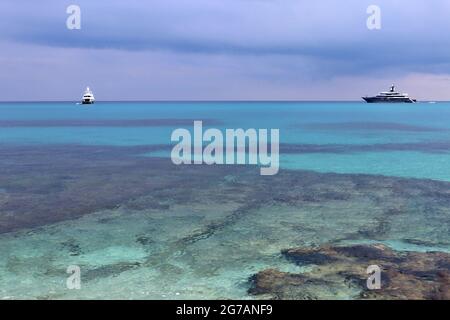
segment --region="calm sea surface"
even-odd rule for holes
[[[393,176],[425,178],[449,181],[450,139],[450,103],[393,104],[337,103],[224,103],[217,102],[183,103],[100,103],[91,106],[82,106],[72,103],[0,103],[0,136],[2,144],[20,145],[39,144],[72,144],[114,146],[169,145],[171,132],[176,128],[186,128],[192,130],[193,120],[204,120],[206,127],[216,127],[220,129],[231,128],[280,128],[280,142],[285,145],[282,149],[281,168],[312,170],[322,172],[379,174]],[[169,156],[169,151],[152,153],[159,156]]]
[[[398,250],[433,250],[450,251],[450,226],[447,202],[450,177],[450,103],[384,104],[369,104],[354,102],[265,102],[103,103],[87,106],[68,103],[0,103],[0,299],[27,298],[148,298],[152,299],[197,298],[258,298],[248,294],[248,279],[257,272],[269,268],[301,273],[303,268],[286,261],[280,254],[281,249],[327,243],[382,242]],[[174,166],[169,159],[172,131],[177,128],[192,129],[194,120],[203,120],[205,128],[280,129],[280,173],[272,177],[263,177],[252,166]],[[68,265],[79,265],[82,271],[82,290],[68,290],[65,286]],[[357,294],[351,290],[330,293],[325,289],[316,293],[318,298],[352,298]],[[394,206],[399,214],[393,217],[387,214]],[[282,200],[289,193],[291,200]]]

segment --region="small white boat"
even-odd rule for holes
[[[93,94],[89,87],[87,87],[83,95],[83,97],[81,103],[84,104],[93,104],[95,101],[94,95]]]

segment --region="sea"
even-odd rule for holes
[[[74,102],[1,102],[0,108],[0,299],[256,299],[268,297],[249,294],[252,276],[268,268],[295,273],[306,272],[308,267],[294,264],[282,255],[282,249],[360,243],[382,243],[398,251],[450,251],[450,102],[404,104],[368,104],[361,102],[101,102],[91,105],[81,105]],[[192,130],[194,121],[202,121],[205,128],[230,129],[278,129],[280,138],[280,167],[277,175],[262,176],[257,165],[175,165],[169,157],[174,144],[170,135],[177,128]],[[331,291],[324,287],[315,292],[317,298],[352,299],[358,294],[354,289]],[[67,281],[72,275],[70,266],[80,267],[80,288],[70,288]]]

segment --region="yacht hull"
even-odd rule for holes
[[[399,98],[381,97],[361,97],[368,103],[415,103],[416,101],[417,100],[413,99],[406,97]]]

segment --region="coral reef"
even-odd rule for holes
[[[450,254],[439,252],[403,252],[395,251],[385,245],[376,244],[372,245],[332,246],[323,246],[316,248],[297,248],[285,250],[281,253],[288,259],[301,266],[312,265],[312,270],[297,274],[293,273],[281,272],[275,269],[268,269],[260,272],[251,277],[251,286],[249,293],[255,295],[267,294],[276,299],[305,299],[338,298],[333,292],[341,292],[345,289],[356,292],[354,299],[450,299]],[[367,280],[369,276],[366,271],[369,265],[378,265],[381,270],[381,288],[369,290],[367,286]]]
[[[21,146],[4,145],[0,150],[0,243],[3,251],[0,257],[0,297],[31,298],[42,297],[51,298],[199,298],[248,298],[248,277],[255,273],[250,298],[310,299],[333,298],[342,299],[403,298],[438,299],[447,297],[450,265],[444,253],[419,253],[426,251],[449,251],[450,182],[356,174],[337,174],[283,169],[275,176],[261,177],[256,166],[175,166],[167,159],[141,156],[148,152],[168,149],[164,145],[115,147],[111,146],[52,145]],[[388,284],[383,292],[365,290],[365,268],[372,262],[378,262],[383,269],[383,281]],[[68,265],[79,265],[82,271],[83,291],[65,290],[66,270]],[[355,243],[368,243],[379,242],[394,248],[383,250],[353,247]],[[411,286],[395,290],[389,285],[404,278]],[[415,253],[402,253],[401,250],[419,251]],[[346,245],[351,247],[347,253],[342,247]]]

